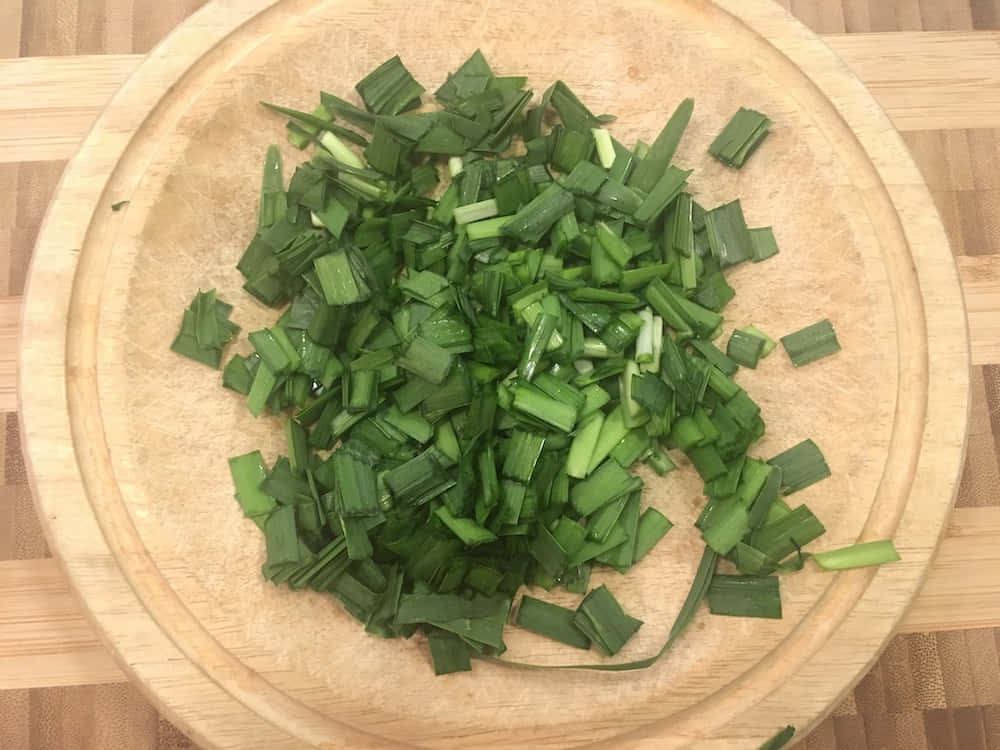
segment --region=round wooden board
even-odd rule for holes
[[[895,131],[864,88],[817,38],[767,0],[580,2],[431,2],[412,5],[386,0],[251,0],[209,3],[154,51],[111,102],[68,169],[42,229],[29,281],[20,364],[23,427],[35,498],[50,539],[106,642],[141,686],[200,744],[224,748],[566,746],[611,740],[628,747],[754,748],[787,722],[807,731],[872,663],[921,584],[950,508],[962,460],[967,413],[967,339],[960,290],[947,241],[924,184]],[[831,548],[863,539],[894,537],[904,562],[878,569],[824,575],[813,568],[783,580],[785,619],[775,622],[700,616],[677,648],[650,670],[628,673],[528,672],[480,662],[472,673],[433,678],[423,643],[370,638],[331,598],[274,588],[260,579],[261,536],[233,501],[225,457],[261,446],[271,459],[282,443],[277,419],[254,420],[209,370],[167,351],[183,308],[197,289],[218,288],[246,333],[273,320],[274,314],[249,298],[233,265],[254,228],[261,158],[268,142],[280,142],[289,162],[299,157],[285,144],[283,121],[255,104],[261,98],[308,109],[321,88],[344,94],[372,66],[397,52],[425,85],[435,84],[479,46],[500,74],[527,74],[536,92],[561,77],[596,111],[620,115],[611,130],[627,143],[654,136],[681,97],[694,95],[696,111],[676,161],[696,169],[691,185],[704,204],[741,197],[751,225],[773,224],[782,253],[765,265],[736,269],[726,326],[753,322],[779,336],[827,316],[836,324],[844,350],[834,358],[794,371],[781,351],[738,378],[761,404],[770,430],[756,450],[765,457],[812,436],[827,455],[834,477],[792,498],[810,504],[829,529],[818,547]],[[657,651],[688,588],[700,545],[691,524],[701,503],[699,483],[686,466],[650,487],[644,498],[679,524],[651,556],[626,576],[600,576],[645,624],[620,660]],[[739,105],[757,107],[776,121],[772,134],[743,171],[729,171],[706,156],[705,147]],[[589,659],[510,627],[510,656],[548,664]]]

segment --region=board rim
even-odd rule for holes
[[[276,726],[288,719],[250,710],[184,655],[132,588],[102,532],[84,486],[85,479],[77,462],[94,460],[89,448],[72,439],[100,424],[72,424],[70,408],[89,372],[66,373],[66,358],[74,346],[73,328],[83,323],[69,316],[80,249],[95,240],[95,233],[115,231],[114,217],[85,223],[86,229],[67,223],[67,215],[95,217],[122,195],[110,196],[108,188],[141,129],[163,99],[150,100],[146,91],[151,82],[174,85],[193,75],[209,54],[234,43],[267,15],[269,24],[291,19],[307,3],[294,1],[272,6],[272,0],[253,0],[233,7],[224,2],[211,2],[177,29],[145,60],[109,104],[64,174],[39,236],[26,291],[18,388],[28,476],[44,530],[105,643],[124,667],[167,714],[203,745],[230,746],[232,713],[267,747],[293,746],[303,740],[317,745],[328,744],[329,736],[306,712],[299,716],[302,733],[292,740]],[[921,538],[931,546],[916,575],[906,579],[906,601],[911,602],[927,570],[931,553],[945,526],[963,459],[968,408],[968,334],[954,262],[930,196],[899,137],[865,88],[822,41],[769,1],[715,0],[715,4],[755,31],[798,67],[850,127],[877,173],[870,189],[884,193],[895,211],[898,229],[914,260],[916,277],[934,275],[933,284],[922,288],[921,309],[933,305],[943,311],[925,321],[928,351],[924,386],[930,440],[921,440],[919,459],[929,458],[942,468],[927,467],[927,459],[915,466],[912,482],[923,472],[948,490],[929,505]],[[724,726],[713,729],[713,739],[763,737],[768,732],[737,710]],[[166,683],[181,678],[197,680],[213,712],[194,710],[178,700]],[[875,571],[840,575],[858,593],[849,621],[871,595]],[[879,623],[866,666],[874,661],[906,609]],[[865,667],[842,668],[826,710],[864,674]],[[668,732],[678,742],[703,738],[697,726],[677,716]],[[388,746],[385,740],[349,730],[335,740],[339,744]],[[111,585],[124,612],[106,611],[96,605],[95,594],[106,596]],[[623,740],[633,746],[656,744],[660,748],[666,736],[659,733]],[[162,663],[144,663],[142,654],[155,644],[163,649]],[[65,300],[52,304],[52,288],[66,291]],[[254,679],[238,671],[226,676],[233,681]],[[963,405],[962,419],[955,419],[954,409]],[[937,383],[934,401],[926,395]],[[824,642],[818,654],[833,647]]]

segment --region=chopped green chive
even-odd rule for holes
[[[842,570],[900,561],[900,556],[891,540],[881,540],[864,543],[860,543],[839,549],[816,553],[812,553],[812,558],[823,570]]]
[[[728,166],[739,169],[758,147],[770,130],[771,120],[759,112],[741,107],[708,148],[709,153]]]
[[[709,608],[712,614],[734,616],[782,619],[782,611],[778,577],[774,576],[754,577],[750,576],[714,575],[707,593]]]
[[[794,493],[828,477],[831,473],[824,456],[817,445],[811,439],[807,439],[769,460],[770,464],[780,469],[782,477],[782,490],[786,495]]]
[[[642,621],[628,615],[608,589],[603,585],[589,592],[578,608],[573,623],[591,640],[610,656],[617,653],[642,625]]]
[[[592,641],[573,623],[577,612],[566,608],[526,595],[521,599],[514,624],[543,636],[576,648],[589,649]]]
[[[799,367],[836,352],[841,348],[834,329],[829,320],[825,319],[793,333],[783,336],[780,340],[794,366]]]
[[[763,353],[766,340],[743,330],[736,329],[732,334],[727,344],[726,355],[732,360],[741,365],[752,368],[756,368],[758,362]]]

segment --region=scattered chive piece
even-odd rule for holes
[[[782,750],[793,737],[796,731],[794,727],[789,725],[782,729],[773,737],[761,745],[758,750]]]
[[[842,570],[899,561],[900,557],[891,540],[880,540],[866,543],[860,543],[846,547],[812,554],[812,558],[823,570]]]
[[[750,576],[714,575],[707,594],[711,614],[733,616],[781,619],[782,611],[778,577],[772,576],[754,577]]]
[[[654,508],[649,507],[640,515],[635,549],[634,562],[637,562],[647,555],[660,540],[669,532],[673,525],[664,515]]]
[[[592,641],[573,623],[577,612],[566,608],[526,595],[521,600],[514,624],[538,634],[576,648],[589,649]]]
[[[756,326],[751,324],[738,329],[737,330],[743,333],[762,339],[764,344],[761,350],[760,357],[767,357],[776,347],[777,343]]]
[[[753,228],[749,230],[752,243],[752,261],[756,263],[780,253],[771,227],[762,227],[760,228]]]
[[[743,330],[737,329],[732,334],[727,344],[726,353],[728,357],[739,364],[751,368],[756,368],[758,362],[763,353],[766,342],[764,339]]]
[[[794,493],[828,477],[831,473],[825,458],[817,445],[811,439],[807,439],[769,460],[770,464],[780,469],[782,477],[782,492],[787,495]]]
[[[606,586],[602,585],[589,593],[581,603],[576,612],[572,623],[611,657],[617,653],[642,625],[642,621],[627,615]]]
[[[783,336],[780,340],[794,366],[799,367],[836,352],[841,348],[832,324],[827,318],[793,333]]]
[[[740,168],[758,147],[769,132],[771,121],[759,112],[741,107],[708,148],[709,153],[728,166],[734,168]]]
[[[432,659],[435,675],[442,675],[471,670],[470,646],[458,636],[445,631],[435,630],[428,635],[428,642]]]

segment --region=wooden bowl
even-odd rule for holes
[[[109,648],[171,718],[203,745],[224,748],[568,746],[613,740],[627,747],[753,748],[787,722],[807,731],[873,662],[921,584],[952,502],[962,458],[967,414],[967,342],[960,290],[947,241],[926,189],[897,134],[864,88],[821,41],[767,0],[580,2],[397,2],[393,0],[252,0],[209,3],[155,50],[115,97],[67,170],[40,235],[27,293],[20,366],[21,411],[35,498],[49,538]],[[282,446],[278,419],[250,417],[241,399],[220,388],[218,375],[167,351],[182,309],[196,290],[217,287],[246,333],[275,318],[243,292],[234,263],[253,230],[262,156],[268,142],[285,143],[283,120],[256,105],[261,98],[308,109],[322,87],[343,94],[374,65],[396,52],[425,84],[437,83],[478,46],[501,74],[527,74],[537,92],[560,76],[596,111],[620,115],[612,130],[626,142],[653,137],[681,97],[696,96],[695,113],[676,160],[697,170],[691,182],[706,205],[739,195],[752,225],[773,224],[782,254],[765,265],[736,269],[728,325],[753,322],[778,335],[828,316],[837,325],[843,352],[797,371],[781,351],[738,378],[761,404],[769,429],[757,453],[767,456],[811,436],[826,453],[834,476],[793,499],[811,505],[830,531],[815,547],[832,548],[863,539],[894,537],[904,561],[881,568],[825,575],[812,568],[783,580],[785,618],[778,622],[712,617],[703,611],[677,648],[651,669],[632,673],[528,672],[480,662],[472,673],[434,678],[423,643],[370,638],[330,597],[272,587],[259,577],[263,538],[234,503],[225,458],[260,446],[272,457]],[[646,497],[679,525],[651,556],[626,576],[601,576],[646,624],[619,659],[631,659],[658,650],[689,585],[701,543],[691,525],[701,502],[699,481],[684,467],[651,487]],[[759,108],[776,122],[771,136],[742,171],[729,171],[705,155],[706,145],[740,104]],[[551,664],[575,658],[564,648],[511,627],[510,656]]]

